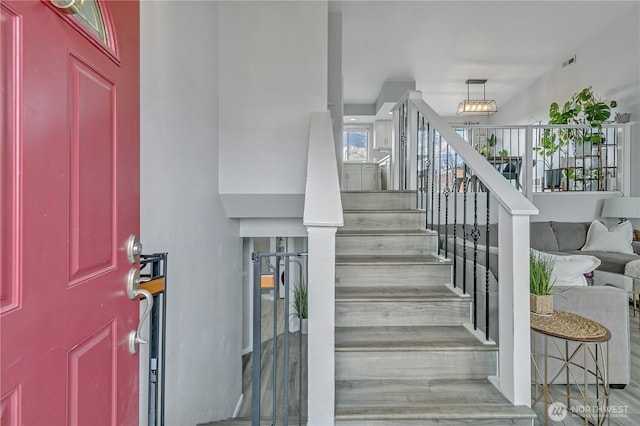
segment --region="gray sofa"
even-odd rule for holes
[[[531,222],[530,227],[530,246],[536,250],[558,254],[581,254],[595,256],[601,260],[601,264],[595,272],[595,286],[585,287],[566,287],[554,289],[554,307],[589,318],[602,324],[610,330],[612,336],[609,345],[609,382],[615,386],[622,387],[630,382],[630,342],[628,296],[624,285],[619,285],[628,277],[624,277],[624,267],[627,262],[640,258],[640,244],[633,242],[636,255],[604,252],[584,252],[579,249],[584,245],[590,223],[548,222]],[[447,256],[452,258],[454,247],[457,260],[456,285],[462,287],[463,272],[466,266],[466,278],[476,276],[480,279],[476,296],[480,302],[479,309],[484,311],[485,287],[488,279],[490,306],[490,323],[491,333],[497,341],[497,284],[498,276],[497,225],[489,225],[489,272],[486,271],[486,226],[480,227],[480,234],[477,256],[479,263],[474,269],[473,259],[474,255],[469,227],[466,231],[467,237],[463,240],[462,228],[458,225],[455,240],[452,226],[441,230],[441,250],[447,249]],[[484,312],[479,313],[479,326],[483,327]],[[463,251],[465,244],[467,253],[466,264],[463,260]],[[467,284],[467,289],[472,288]]]
[[[624,278],[624,267],[629,261],[640,259],[640,242],[633,242],[634,254],[630,254],[594,251],[581,251],[580,249],[585,243],[590,223],[550,222],[531,222],[530,227],[530,246],[534,249],[555,254],[581,254],[594,256],[601,260],[600,266],[596,269],[594,278],[596,285],[612,284],[628,291],[632,290],[630,280]],[[624,283],[629,280],[629,284]]]
[[[530,245],[533,249],[554,254],[578,254],[595,256],[602,262],[595,272],[596,277],[595,281],[596,285],[612,284],[630,292],[632,286],[620,284],[624,279],[624,266],[630,261],[640,259],[640,241],[634,241],[632,244],[635,254],[629,254],[594,251],[581,251],[580,248],[585,244],[587,232],[591,223],[557,222],[530,222]],[[441,249],[447,247],[449,256],[453,253],[453,225],[449,225],[446,230],[441,229]],[[478,240],[479,248],[479,257],[484,263],[486,240],[486,226],[479,226],[480,236]],[[498,239],[497,224],[490,224],[489,229],[489,246],[496,248]],[[498,261],[496,249],[490,249],[490,260],[489,265],[491,273],[497,278],[497,269]],[[461,225],[457,225],[456,233],[457,239],[457,256],[462,252],[461,237],[463,233]],[[471,227],[467,225],[466,233],[467,251],[473,248],[470,237]]]

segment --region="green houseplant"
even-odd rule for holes
[[[534,147],[534,151],[538,152],[542,156],[545,166],[545,172],[544,179],[546,187],[549,188],[560,187],[562,176],[562,169],[558,168],[554,168],[554,158],[556,157],[556,153],[560,152],[561,153],[566,152],[567,138],[552,129],[544,129],[542,136],[540,139],[540,144]]]
[[[617,103],[614,99],[608,102],[603,102],[593,90],[592,86],[588,86],[580,91],[573,94],[571,98],[565,102],[561,109],[559,104],[554,102],[550,105],[549,114],[550,119],[549,124],[553,124],[560,125],[564,124],[575,125],[585,125],[590,126],[593,130],[585,129],[567,129],[562,136],[566,140],[572,140],[579,145],[583,143],[590,142],[598,145],[602,140],[602,136],[601,131],[603,122],[609,119],[611,115],[611,109],[617,107]]]
[[[551,294],[553,283],[551,277],[553,266],[551,260],[547,257],[537,252],[530,252],[530,308],[531,312],[542,315],[549,315],[553,313],[553,297]]]
[[[578,146],[589,143],[596,144],[603,142],[602,123],[611,117],[611,109],[617,107],[617,102],[613,100],[607,103],[601,100],[594,92],[591,85],[571,95],[570,99],[563,103],[561,108],[557,102],[551,103],[549,109],[549,125],[585,125],[591,128],[575,129],[544,129],[540,144],[533,148],[543,157],[545,165],[545,183],[548,188],[559,187],[562,179],[562,169],[554,169],[553,161],[558,152],[566,154],[568,145],[572,143]],[[590,148],[582,148],[582,152],[590,154]]]
[[[293,293],[293,307],[294,311],[293,315],[299,319],[300,323],[300,329],[302,334],[307,334],[308,322],[308,289],[307,284],[303,281],[298,285],[294,286]]]

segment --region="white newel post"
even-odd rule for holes
[[[309,298],[308,355],[308,426],[328,426],[334,424],[335,390],[334,354],[335,344],[334,340],[335,322],[335,235],[337,228],[333,226],[308,226],[308,284]]]
[[[499,388],[508,400],[515,405],[531,405],[530,319],[529,314],[529,214],[524,215],[511,215],[501,204],[498,211],[499,219],[499,244],[499,337],[500,341],[499,354],[498,377],[492,380]]]

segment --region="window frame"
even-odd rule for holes
[[[362,123],[356,124],[349,124],[343,126],[343,140],[342,145],[343,149],[342,156],[343,162],[366,162],[370,161],[373,139],[372,141],[373,133],[373,128],[372,124]],[[351,131],[366,131],[366,158],[363,160],[354,160],[350,159],[348,153],[348,148],[345,152],[345,146],[344,142],[345,134]],[[349,145],[347,142],[347,148]]]

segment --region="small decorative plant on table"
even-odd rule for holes
[[[552,268],[552,264],[549,258],[537,252],[530,252],[530,311],[535,314],[542,315],[551,315],[553,312],[553,297],[551,294],[553,283],[551,280]]]
[[[294,287],[293,294],[294,297],[293,306],[294,311],[293,315],[299,319],[300,326],[300,330],[302,334],[307,334],[308,330],[308,289],[307,285],[304,281]]]

